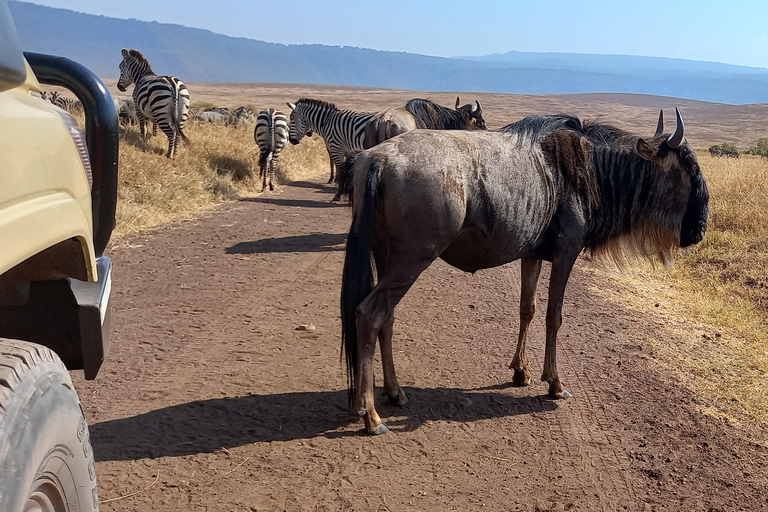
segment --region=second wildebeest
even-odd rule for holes
[[[543,261],[552,262],[546,318],[546,340],[542,380],[548,383],[550,397],[569,398],[556,369],[556,345],[565,288],[576,258],[584,251],[622,261],[635,256],[671,262],[674,249],[698,243],[703,238],[707,223],[709,194],[695,154],[684,138],[684,123],[678,111],[676,132],[670,136],[660,133],[646,140],[607,125],[584,123],[574,116],[532,116],[496,132],[413,130],[359,154],[354,165],[354,213],[346,249],[341,296],[342,342],[347,364],[350,408],[364,419],[366,432],[379,434],[388,431],[375,410],[373,366],[376,338],[380,342],[384,375],[383,392],[393,403],[404,404],[407,398],[396,377],[392,349],[394,309],[421,273],[437,258],[469,273],[520,259],[522,265],[519,338],[512,364],[514,384],[527,385],[532,382],[526,351],[527,332],[536,308],[536,289]],[[374,287],[373,258],[379,279]],[[657,132],[664,131],[661,118]]]

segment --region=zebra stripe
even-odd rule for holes
[[[254,135],[255,140],[260,150],[260,176],[263,181],[262,190],[266,189],[268,177],[270,190],[274,190],[275,170],[280,152],[286,147],[289,135],[289,120],[285,114],[272,108],[261,111],[258,115]]]
[[[290,140],[292,144],[298,144],[305,135],[317,132],[324,139],[329,155],[331,169],[329,183],[333,182],[335,177],[335,168],[341,166],[348,155],[355,150],[362,150],[366,125],[374,115],[370,113],[362,113],[346,110],[339,110],[334,104],[318,100],[302,98],[298,100],[296,104],[288,104],[293,110],[290,117]]]
[[[130,84],[135,84],[133,95],[142,138],[145,134],[145,128],[148,121],[154,122],[166,135],[169,141],[168,158],[173,158],[180,139],[188,142],[183,130],[188,115],[190,100],[188,89],[182,81],[172,76],[158,76],[152,70],[148,62],[139,51],[122,49],[123,59],[120,64],[120,76],[117,86],[120,91],[125,91]]]

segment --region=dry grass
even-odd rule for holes
[[[662,361],[692,390],[709,403],[706,412],[741,425],[746,434],[765,443],[768,439],[768,280],[768,226],[765,222],[765,213],[768,209],[768,160],[744,155],[739,159],[713,158],[698,151],[711,196],[709,226],[705,238],[699,245],[681,252],[674,267],[664,272],[643,267],[622,275],[610,274],[622,291],[617,295],[604,293],[609,298],[619,301],[663,325],[670,338],[662,340],[647,338]]]
[[[120,176],[118,192],[117,223],[114,237],[118,237],[189,216],[236,197],[257,195],[261,190],[261,182],[258,178],[258,149],[253,138],[253,127],[241,128],[191,122],[184,129],[192,144],[182,144],[173,160],[166,159],[167,137],[161,132],[147,139],[140,138],[138,126],[121,127],[120,160]],[[278,183],[285,183],[328,172],[327,153],[320,137],[305,139],[297,146],[289,146],[281,153]]]

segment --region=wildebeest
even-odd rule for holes
[[[113,99],[120,124],[130,124],[132,125],[138,123],[138,118],[136,114],[134,101],[132,96],[114,96]]]
[[[363,143],[363,148],[368,149],[384,141],[403,133],[419,128],[426,128],[424,123],[403,107],[387,109],[376,114],[369,120],[365,127],[365,133]]]
[[[488,129],[482,114],[482,107],[477,100],[472,104],[460,106],[460,98],[457,97],[454,111],[429,100],[416,98],[407,102],[405,108],[424,124],[426,129],[454,130],[477,129],[484,130]]]
[[[546,342],[542,380],[548,382],[550,397],[569,398],[556,370],[556,342],[566,285],[577,256],[583,251],[621,261],[638,256],[670,263],[675,248],[696,244],[703,238],[707,222],[709,194],[695,154],[684,138],[684,123],[677,111],[677,129],[673,135],[664,135],[661,118],[656,136],[646,140],[607,125],[582,122],[574,116],[530,116],[497,132],[413,130],[359,154],[354,165],[354,213],[347,244],[341,291],[342,343],[346,358],[351,409],[364,419],[366,431],[377,435],[388,431],[374,408],[373,358],[377,336],[380,342],[384,375],[383,394],[398,405],[407,399],[396,378],[392,352],[394,308],[423,271],[438,257],[461,270],[472,272],[522,259],[520,325],[517,349],[510,367],[514,370],[513,383],[526,386],[532,382],[525,348],[529,326],[536,308],[536,288],[543,260],[552,263],[546,319]],[[374,287],[373,257],[379,280]]]
[[[229,123],[230,115],[226,114],[219,111],[211,110],[213,111],[204,111],[197,113],[196,117],[195,119],[201,122],[204,122],[216,124],[225,124]]]

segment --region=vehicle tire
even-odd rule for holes
[[[5,512],[91,512],[99,509],[94,460],[86,422],[68,372],[56,354],[44,347],[31,343],[0,338],[0,510]]]

